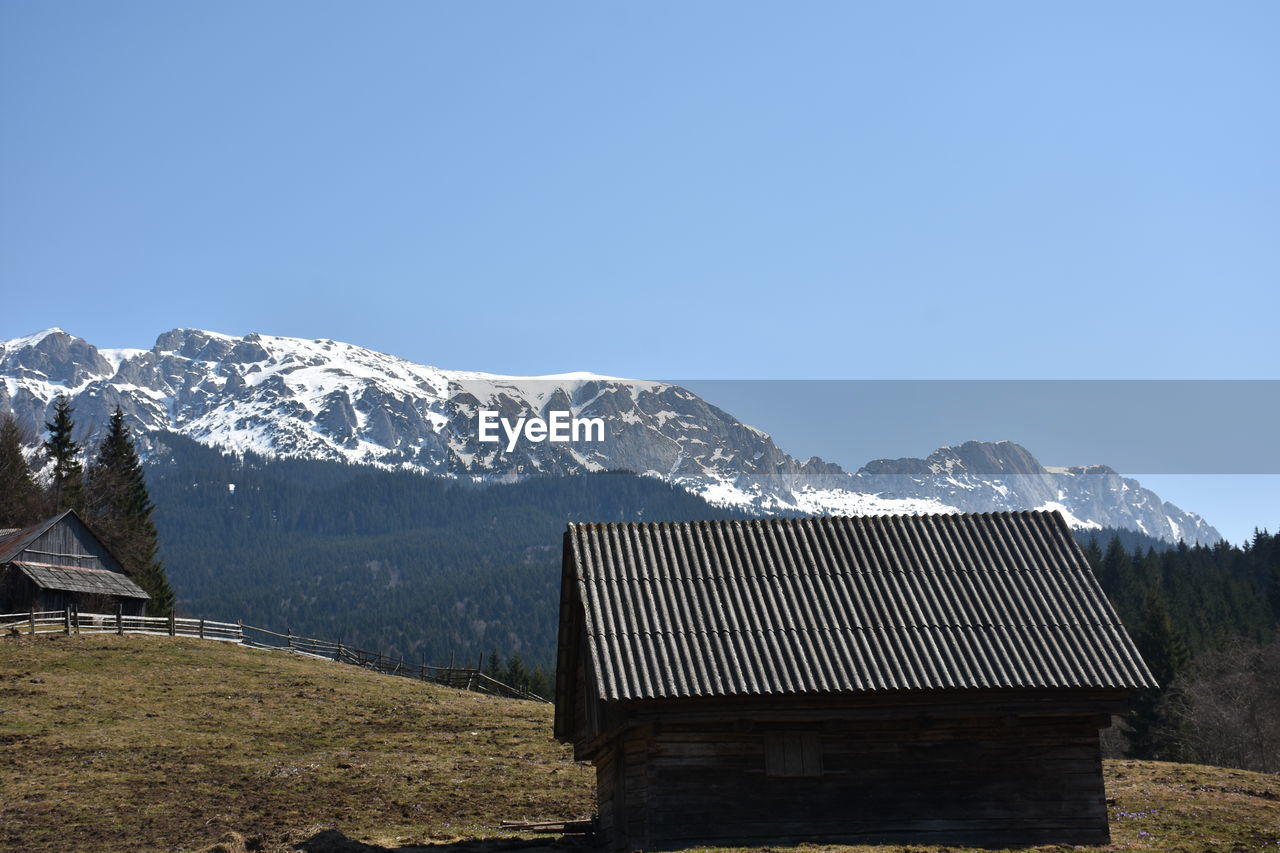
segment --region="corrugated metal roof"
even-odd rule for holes
[[[107,570],[81,568],[17,561],[11,564],[18,567],[25,575],[42,588],[74,592],[94,593],[133,598],[150,599],[149,595],[128,577],[123,574]]]
[[[1142,688],[1155,682],[1095,579],[1063,518],[1057,513],[1021,512],[650,524],[570,524],[567,538],[580,615],[600,699],[628,699],[688,696],[975,688]]]

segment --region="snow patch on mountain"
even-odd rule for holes
[[[1068,524],[1077,529],[1102,529],[1103,525],[1091,520],[1077,518],[1068,507],[1057,501],[1048,501],[1034,509],[1040,511],[1056,511],[1062,514]]]

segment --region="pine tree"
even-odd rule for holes
[[[1158,684],[1157,688],[1139,691],[1135,699],[1135,712],[1130,721],[1132,732],[1130,736],[1132,755],[1139,758],[1159,758],[1167,746],[1160,716],[1160,700],[1179,673],[1186,669],[1190,661],[1190,655],[1181,633],[1170,618],[1166,604],[1158,592],[1152,591],[1146,597],[1141,621],[1134,636],[1134,641]]]
[[[1157,591],[1151,591],[1146,598],[1142,619],[1135,633],[1134,640],[1158,683],[1164,688],[1169,686],[1177,675],[1186,667],[1191,658],[1185,640],[1171,618],[1165,601]]]
[[[0,421],[0,527],[24,527],[38,521],[44,514],[44,496],[33,476],[23,452],[22,431],[12,413],[6,413]]]
[[[1141,597],[1137,596],[1132,560],[1118,536],[1113,536],[1104,552],[1097,574],[1100,585],[1118,611],[1122,613],[1129,612],[1137,607]]]
[[[1084,545],[1082,550],[1088,564],[1095,574],[1099,572],[1102,561],[1102,552],[1097,540],[1096,535],[1091,534],[1087,543]]]
[[[74,410],[66,396],[61,394],[55,402],[53,421],[44,424],[50,435],[43,445],[54,464],[53,476],[49,488],[49,498],[56,512],[69,507],[78,511],[83,509],[83,467],[78,458],[82,448],[72,437],[74,423],[71,416]]]
[[[154,505],[150,499],[142,466],[125,423],[122,410],[117,407],[110,419],[107,432],[99,445],[97,457],[89,468],[86,491],[86,519],[138,585],[151,596],[146,609],[150,615],[169,615],[173,608],[174,596],[162,564],[157,558],[158,536],[152,517]]]
[[[495,651],[491,651],[487,658],[483,672],[491,678],[500,681],[505,673],[499,653]]]
[[[527,689],[529,676],[519,652],[512,653],[501,679],[505,683],[517,689]]]

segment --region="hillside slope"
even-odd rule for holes
[[[109,636],[0,638],[0,849],[32,851],[200,850],[232,832],[269,837],[308,826],[335,825],[348,836],[388,843],[436,840],[488,834],[504,819],[586,816],[593,809],[594,775],[551,739],[551,706],[492,698],[376,674],[347,665],[207,641]]]
[[[466,839],[497,836],[501,819],[584,817],[593,809],[593,773],[551,740],[551,707],[461,693],[323,661],[196,640],[141,637],[45,637],[0,639],[0,849],[32,851],[260,850],[373,851],[428,844],[439,853],[464,853],[485,848]],[[1127,761],[1106,763],[1113,843],[1102,850],[1271,850],[1280,844],[1280,781],[1275,776],[1191,765]],[[886,853],[915,849],[892,846],[829,849]]]

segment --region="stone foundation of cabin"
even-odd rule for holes
[[[1099,743],[1100,717],[1090,716],[1022,716],[769,723],[741,721],[668,723],[626,727],[596,753],[600,838],[608,849],[668,849],[699,845],[752,845],[809,841],[887,842],[991,845],[1100,844],[1109,840]]]

